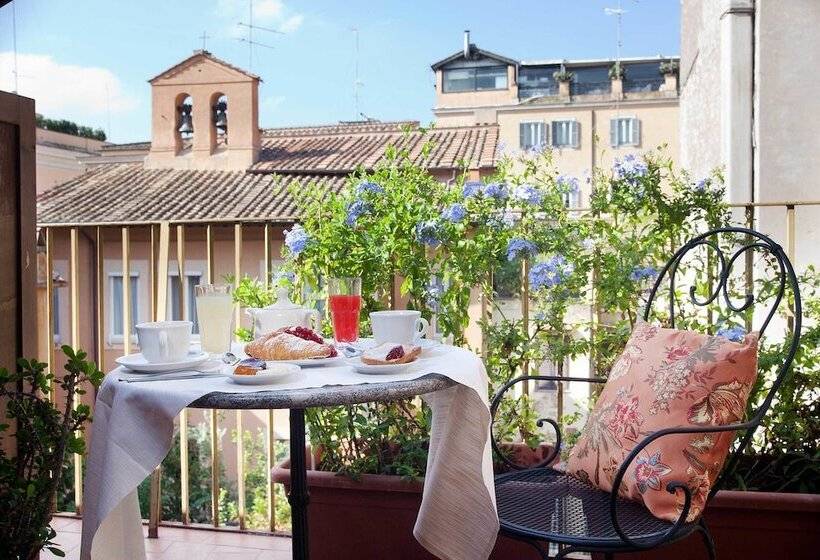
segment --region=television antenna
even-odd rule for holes
[[[354,53],[354,77],[353,86],[354,108],[354,118],[359,118],[360,114],[363,117],[363,113],[359,110],[360,88],[365,84],[360,80],[359,73],[359,29],[356,27],[351,27],[350,30],[354,35],[355,46]]]
[[[253,46],[259,46],[270,49],[276,48],[267,44],[256,41],[253,38],[253,31],[256,30],[264,31],[272,33],[285,35],[282,31],[265,27],[254,25],[253,12],[253,0],[249,0],[249,17],[248,22],[238,22],[238,26],[243,27],[247,29],[247,37],[240,37],[236,39],[247,44],[248,44],[249,52],[248,70],[251,71],[253,64]]]

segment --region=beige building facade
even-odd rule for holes
[[[82,174],[86,170],[85,163],[86,159],[96,155],[107,144],[100,140],[86,138],[46,129],[36,128],[36,188],[38,194],[54,186],[65,182]]]
[[[558,168],[562,173],[581,178],[596,167],[610,167],[617,157],[660,149],[675,160],[678,155],[677,57],[633,58],[620,60],[621,73],[615,72],[616,61],[611,59],[585,60],[546,60],[518,61],[479,48],[470,42],[469,32],[465,32],[463,49],[431,66],[435,74],[436,94],[433,111],[438,126],[498,125],[499,131],[499,152],[515,157],[547,147],[554,151]],[[587,203],[588,190],[572,203],[581,206]]]
[[[716,167],[725,169],[728,199],[734,203],[793,203],[796,234],[794,242],[797,269],[820,261],[817,241],[820,237],[820,205],[805,204],[820,201],[820,133],[818,129],[820,78],[813,70],[820,62],[820,3],[815,0],[724,0],[712,2],[684,0],[682,4],[681,41],[681,162],[697,176],[704,176]],[[786,245],[786,204],[756,208],[757,228]]]

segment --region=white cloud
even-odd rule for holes
[[[253,24],[268,27],[287,33],[295,32],[304,22],[304,15],[290,8],[281,0],[253,0]],[[229,37],[244,36],[244,29],[238,26],[237,22],[241,21],[247,24],[250,15],[248,0],[217,0],[217,15],[229,21],[226,32]]]
[[[265,98],[262,102],[261,106],[263,110],[270,111],[274,111],[280,107],[283,103],[285,101],[286,97],[282,95],[274,95]]]
[[[108,113],[121,114],[134,110],[139,104],[137,98],[126,91],[118,77],[106,68],[60,63],[49,55],[17,54],[18,90],[20,94],[35,99],[37,112],[52,118],[64,118],[78,120],[85,124],[98,126],[105,122]],[[10,91],[14,90],[14,65],[12,52],[0,52],[0,89]]]
[[[283,21],[279,27],[280,30],[285,33],[291,33],[297,30],[302,24],[304,20],[304,16],[300,14],[296,14],[287,18],[285,21]]]

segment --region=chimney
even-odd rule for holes
[[[464,58],[469,58],[470,54],[470,33],[469,29],[464,31],[463,54]]]

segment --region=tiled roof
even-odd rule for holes
[[[320,182],[337,191],[344,185],[345,176],[253,174],[242,171],[211,171],[156,169],[144,169],[141,162],[100,166],[70,181],[57,186],[39,195],[37,205],[38,225],[88,225],[157,222],[165,220],[178,221],[213,221],[239,219],[290,222],[297,218],[295,206],[287,188],[294,180],[301,183]]]
[[[430,169],[443,169],[458,168],[463,161],[470,169],[488,168],[495,166],[498,131],[497,125],[445,128],[434,128],[425,135],[417,131],[406,133],[395,126],[389,128],[387,123],[382,123],[385,129],[380,131],[362,130],[366,127],[340,132],[335,131],[336,127],[317,127],[312,133],[306,128],[293,135],[267,135],[262,140],[262,148],[259,161],[251,167],[251,171],[257,172],[264,171],[310,173],[341,173],[353,171],[359,164],[369,169],[383,158],[389,145],[408,150],[413,161]],[[426,161],[422,161],[421,151],[425,141],[432,142],[433,147]]]
[[[367,121],[341,122],[336,124],[292,127],[285,127],[261,129],[262,137],[270,137],[312,136],[336,134],[357,134],[373,132],[400,132],[406,128],[418,128],[420,123],[416,121]]]
[[[164,221],[212,221],[238,219],[249,220],[292,221],[297,218],[293,202],[284,186],[294,181],[304,183],[321,180],[334,189],[341,189],[347,175],[360,166],[369,169],[384,157],[389,145],[408,150],[412,160],[432,170],[457,169],[464,163],[470,170],[495,167],[498,130],[496,125],[431,129],[425,136],[417,130],[406,133],[401,130],[408,122],[393,123],[342,124],[323,127],[306,127],[286,129],[268,129],[262,141],[260,160],[245,171],[145,169],[142,163],[104,163],[86,173],[43,193],[38,199],[38,224],[43,225],[72,224],[135,223]],[[433,144],[427,159],[422,161],[421,151],[425,140]],[[146,143],[136,143],[125,149],[138,149]]]
[[[141,142],[136,142],[116,144],[111,144],[105,145],[100,148],[100,151],[109,152],[121,151],[128,150],[144,150],[146,151],[150,149],[151,143],[150,141],[143,141]]]

